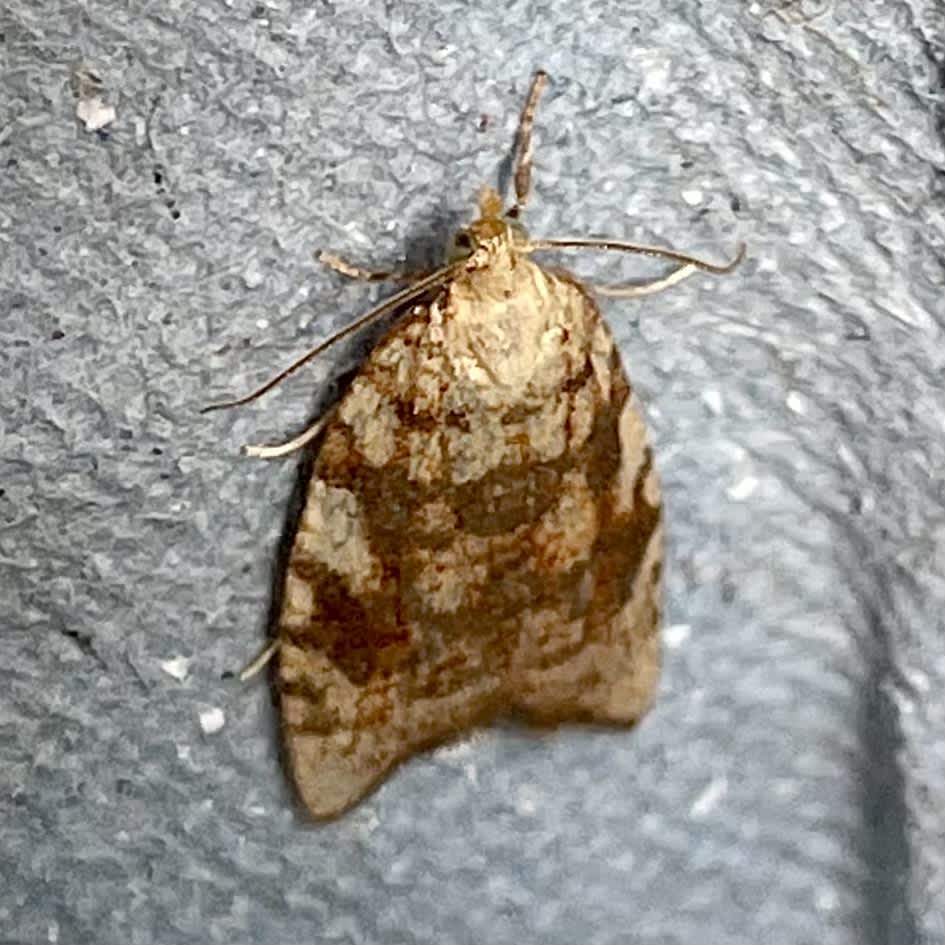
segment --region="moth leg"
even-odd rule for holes
[[[716,264],[664,247],[653,246],[606,239],[575,239],[546,239],[530,240],[522,244],[521,250],[529,253],[540,250],[589,248],[632,253],[673,262],[680,266],[690,266],[705,272],[715,274],[726,274],[732,271],[744,258],[746,251],[746,243],[739,243],[734,256],[726,263]]]
[[[261,397],[311,361],[329,347],[399,307],[407,305],[432,287],[440,285],[454,274],[461,264],[455,263],[443,267],[430,273],[397,293],[311,349],[286,368],[275,375],[251,393],[238,398],[209,404],[199,411],[203,413],[245,405]]]
[[[429,275],[429,271],[408,272],[386,271],[375,271],[366,269],[353,264],[333,253],[322,250],[317,256],[318,260],[333,270],[350,278],[362,281],[375,282],[389,281],[403,283],[410,283]]]
[[[245,455],[268,459],[281,457],[302,448],[318,436],[324,427],[328,418],[327,414],[318,419],[299,435],[290,440],[280,444],[270,445],[248,445],[243,448]]]
[[[530,188],[532,159],[532,132],[539,96],[547,81],[547,74],[542,70],[538,70],[535,74],[520,118],[518,134],[518,145],[514,178],[516,197],[515,205],[508,211],[508,217],[515,218],[519,216],[527,201]]]
[[[644,282],[613,285],[597,285],[591,284],[590,288],[600,296],[626,298],[635,298],[657,293],[673,286],[698,271],[696,267],[691,265],[684,265],[675,269],[666,276]]]
[[[238,677],[241,682],[246,682],[260,673],[269,663],[279,649],[280,641],[278,638],[274,638],[263,648],[258,655],[239,672]]]

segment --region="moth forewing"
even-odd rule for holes
[[[283,724],[295,780],[308,807],[318,816],[334,815],[364,794],[396,761],[501,712],[513,709],[541,722],[576,719],[631,723],[645,711],[657,678],[661,559],[661,502],[643,422],[613,341],[592,300],[577,283],[548,273],[525,257],[459,275],[393,329],[366,361],[325,431],[290,559],[279,629]]]

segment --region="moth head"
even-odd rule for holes
[[[509,258],[515,253],[517,245],[527,243],[527,233],[518,221],[510,218],[503,213],[502,199],[494,189],[485,186],[479,196],[479,217],[468,226],[459,230],[452,237],[448,251],[449,262],[454,262],[466,259],[472,264],[470,268],[482,268],[494,264],[502,257]]]

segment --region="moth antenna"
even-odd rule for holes
[[[332,270],[352,279],[371,282],[383,282],[387,281],[412,283],[429,274],[429,271],[417,272],[403,272],[390,270],[380,271],[373,271],[349,262],[349,261],[329,251],[322,251],[315,254],[316,260],[322,263]]]
[[[279,637],[269,641],[265,647],[242,669],[238,675],[240,682],[246,682],[260,673],[268,664],[275,655],[279,648],[280,644]]]
[[[266,459],[277,458],[291,453],[305,446],[319,435],[327,422],[328,414],[326,413],[307,428],[299,435],[284,443],[272,445],[248,445],[243,448],[243,452],[249,456]]]
[[[261,397],[331,346],[394,309],[405,305],[431,288],[445,281],[458,269],[460,264],[455,263],[439,269],[424,278],[400,291],[310,350],[305,354],[252,392],[240,398],[209,404],[200,410],[201,414],[245,405]]]
[[[673,286],[697,272],[697,267],[690,265],[685,265],[677,268],[664,277],[644,282],[613,285],[598,285],[590,284],[590,288],[597,294],[603,296],[621,298],[636,298],[657,293]]]
[[[549,249],[593,248],[633,253],[673,261],[684,267],[691,266],[702,271],[715,274],[725,274],[731,272],[744,258],[746,247],[745,243],[738,244],[735,256],[728,262],[721,265],[715,264],[666,248],[609,240],[581,239],[552,239],[550,240],[531,240],[520,249],[526,252]]]
[[[520,118],[518,134],[518,144],[514,179],[516,196],[516,201],[506,215],[513,219],[519,216],[527,201],[530,188],[532,160],[532,134],[535,115],[540,95],[547,81],[547,73],[539,69],[534,75],[526,101]]]

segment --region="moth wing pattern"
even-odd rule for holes
[[[305,805],[317,818],[337,815],[364,796],[396,763],[503,712],[514,712],[543,725],[575,720],[631,724],[644,713],[653,696],[659,673],[663,503],[642,416],[613,340],[591,296],[575,281],[520,257],[514,265],[461,273],[406,312],[365,361],[324,430],[289,559],[278,629],[282,727],[292,774]]]

